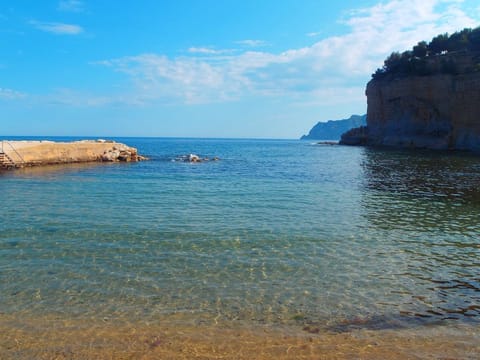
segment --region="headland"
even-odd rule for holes
[[[308,134],[301,137],[301,140],[325,140],[338,141],[343,133],[344,133],[350,129],[366,125],[366,114],[362,115],[351,115],[349,119],[335,120],[329,120],[325,122],[319,122],[310,130]]]
[[[420,42],[411,50],[401,53],[392,53],[385,61],[384,66],[375,72],[366,87],[367,103],[367,125],[350,130],[342,135],[341,144],[433,149],[442,150],[455,150],[480,151],[480,109],[478,105],[480,101],[480,28],[463,30],[451,35],[438,35],[428,44],[424,41]]]

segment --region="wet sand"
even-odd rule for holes
[[[87,319],[65,319],[44,316],[35,318],[0,314],[0,359],[445,359],[477,359],[480,355],[480,340],[478,328],[470,326],[447,327],[443,326],[433,326],[413,329],[389,330],[356,330],[342,333],[324,332],[314,328],[280,327],[233,325],[196,325],[163,321],[153,323]]]

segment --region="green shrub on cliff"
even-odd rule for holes
[[[427,56],[429,50],[428,49],[428,44],[424,41],[422,41],[413,47],[413,54],[415,57],[422,58]]]
[[[447,33],[435,36],[428,44],[426,41],[421,41],[410,50],[405,51],[402,53],[394,52],[385,60],[382,68],[377,69],[371,78],[380,79],[390,77],[415,76],[425,76],[437,73],[444,74],[457,74],[461,72],[475,72],[480,71],[480,27],[473,29],[466,28],[449,36]],[[460,54],[472,54],[469,65],[462,68],[458,66],[456,59]]]

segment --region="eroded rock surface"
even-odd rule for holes
[[[343,134],[341,143],[352,145],[374,145],[404,147],[436,149],[452,149],[480,151],[480,73],[471,73],[458,75],[444,74],[440,75],[408,77],[393,79],[372,80],[368,83],[366,91],[368,107],[367,116],[367,127],[362,129],[356,129]]]
[[[123,144],[105,140],[82,140],[84,141],[66,142],[38,141],[3,141],[3,150],[17,167],[86,162],[133,162],[146,160],[146,158],[138,154],[137,149]]]

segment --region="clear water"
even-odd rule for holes
[[[119,139],[136,148],[152,160],[133,164],[97,164],[47,167],[0,173],[0,311],[4,313],[42,314],[52,313],[67,317],[86,316],[120,317],[147,320],[174,314],[191,321],[239,321],[256,324],[312,323],[331,328],[360,324],[372,328],[404,327],[427,323],[479,323],[480,309],[480,157],[462,154],[375,150],[355,147],[323,146],[297,141],[173,139],[131,139]],[[220,157],[222,161],[194,164],[171,161],[181,155],[190,153]]]

